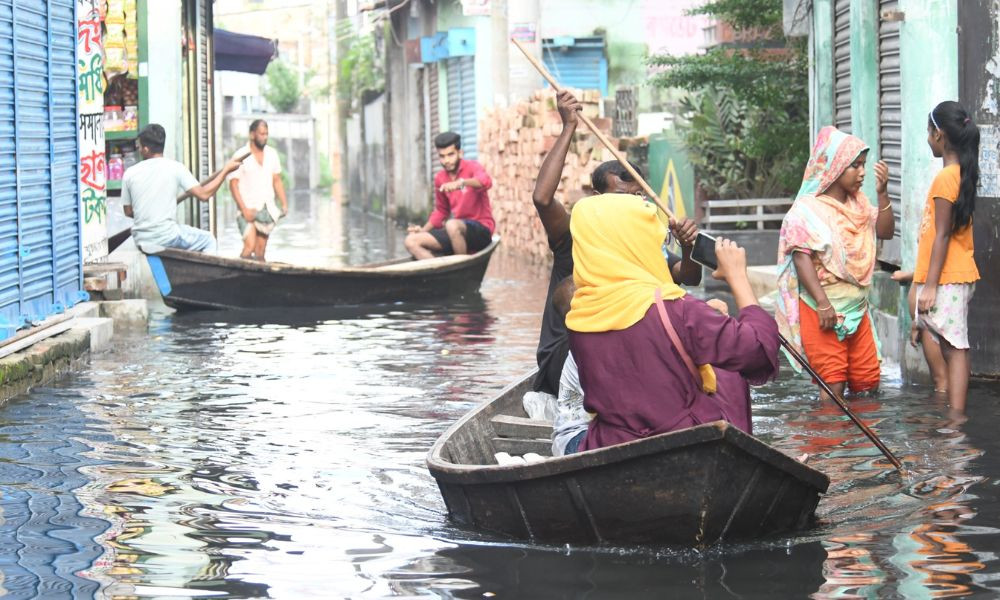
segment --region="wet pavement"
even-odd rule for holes
[[[924,388],[903,388],[892,371],[880,397],[854,400],[852,406],[911,469],[901,478],[834,405],[819,402],[809,385],[784,371],[782,380],[755,391],[756,435],[789,453],[810,453],[809,464],[829,474],[833,484],[819,506],[820,525],[801,535],[747,544],[725,544],[702,552],[665,548],[567,548],[513,543],[453,527],[423,459],[432,443],[454,420],[532,367],[547,271],[506,253],[497,253],[480,293],[445,306],[401,304],[340,309],[159,313],[146,331],[117,332],[113,350],[93,357],[87,369],[15,399],[0,409],[0,586],[13,598],[119,597],[318,598],[434,597],[453,598],[919,598],[997,595],[1000,542],[1000,474],[996,383],[973,385],[968,420],[949,418],[942,401],[928,397]],[[269,259],[309,264],[354,264],[401,255],[402,233],[382,221],[343,211],[322,198],[296,197],[291,215],[275,235]],[[238,242],[234,225],[224,225],[222,251],[233,254]]]

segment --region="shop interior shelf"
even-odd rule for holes
[[[138,130],[130,130],[126,131],[106,131],[105,136],[107,140],[130,140],[136,138],[138,134]]]

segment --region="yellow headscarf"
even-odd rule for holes
[[[623,330],[637,323],[654,303],[654,294],[658,287],[664,301],[682,298],[687,293],[675,283],[662,253],[662,246],[668,231],[657,215],[656,206],[636,196],[627,194],[603,194],[581,200],[573,207],[570,228],[573,241],[574,278],[577,288],[565,321],[568,328],[578,332],[598,332]],[[715,377],[709,365],[700,368],[705,391],[711,393],[715,388]]]

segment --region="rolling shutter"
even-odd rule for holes
[[[83,299],[77,143],[76,29],[75,0],[0,0],[0,340],[9,337],[20,327],[59,312]]]
[[[851,103],[850,28],[850,0],[834,0],[834,126],[846,133],[852,133]]]
[[[880,259],[899,265],[900,259],[899,243],[902,220],[901,215],[901,177],[902,159],[900,45],[900,21],[885,19],[885,15],[894,13],[899,10],[898,0],[880,0],[879,5],[880,17],[879,28],[879,134],[880,158],[886,162],[889,168],[888,192],[896,218],[896,237],[891,241],[883,242]]]
[[[605,43],[603,37],[592,37],[588,38],[556,38],[544,39],[542,55],[546,67],[561,85],[577,89],[600,90],[602,96],[608,96],[608,64],[605,55]]]
[[[478,155],[477,149],[478,123],[476,110],[474,56],[461,56],[446,60],[448,93],[448,112],[450,129],[461,136],[461,144],[464,156],[470,159],[476,159]]]

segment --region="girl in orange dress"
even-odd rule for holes
[[[943,160],[944,167],[936,176],[928,193],[919,233],[917,259],[913,278],[917,299],[917,311],[915,318],[925,348],[932,344],[939,344],[947,366],[947,393],[952,410],[964,411],[969,377],[968,307],[979,274],[974,258],[973,230],[972,223],[979,178],[979,130],[968,112],[958,102],[946,101],[936,106],[928,117],[928,143],[934,156]]]

